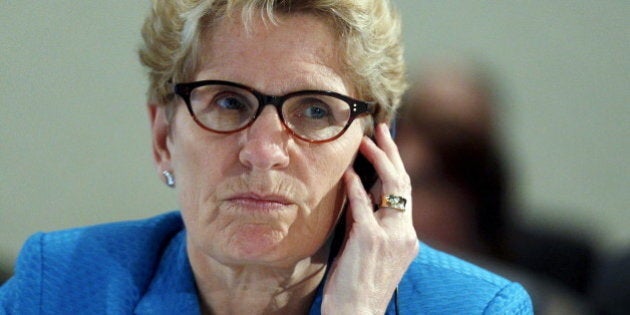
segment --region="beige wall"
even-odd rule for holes
[[[0,1],[0,264],[11,265],[23,241],[31,233],[93,223],[144,217],[176,208],[175,195],[160,183],[153,166],[150,151],[148,123],[144,106],[146,81],[136,58],[140,26],[149,1],[5,1]],[[503,131],[517,171],[518,197],[524,207],[522,215],[527,222],[544,222],[560,229],[582,229],[607,250],[630,246],[629,142],[630,100],[629,28],[630,6],[627,1],[539,1],[517,2],[485,1],[436,1],[398,0],[403,13],[408,57],[413,67],[421,61],[452,54],[475,56],[489,63],[498,75],[504,94]]]

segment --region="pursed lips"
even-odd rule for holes
[[[295,204],[285,196],[277,195],[264,195],[253,193],[245,193],[243,194],[238,194],[225,199],[226,201],[244,210],[257,211],[275,211],[284,209],[288,206]]]

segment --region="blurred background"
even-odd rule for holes
[[[403,17],[403,31],[410,78],[419,78],[436,64],[465,60],[483,67],[493,86],[496,135],[509,173],[512,220],[531,231],[542,230],[576,237],[580,243],[593,250],[593,271],[630,250],[630,90],[630,1],[438,1],[394,0]],[[139,30],[150,1],[28,1],[0,1],[0,265],[0,270],[7,278],[23,242],[31,233],[97,223],[146,217],[177,208],[174,194],[162,184],[152,163],[145,95],[147,81],[135,55],[140,42]]]

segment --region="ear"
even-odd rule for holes
[[[166,111],[166,107],[155,104],[148,104],[148,113],[150,121],[152,141],[152,146],[154,161],[158,174],[162,179],[162,172],[167,170],[172,172],[171,161],[171,155],[167,144],[170,131],[170,125],[167,118]]]

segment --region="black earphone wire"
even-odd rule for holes
[[[394,292],[394,303],[395,313],[396,315],[400,315],[399,309],[398,296],[398,286],[397,286]]]

